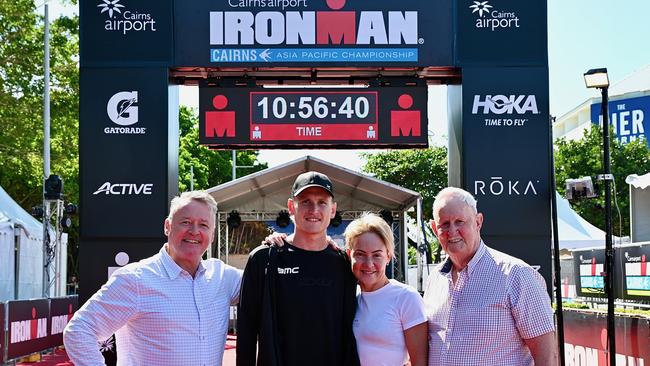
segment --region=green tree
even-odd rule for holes
[[[0,185],[26,209],[41,202],[43,171],[43,114],[44,70],[43,66],[44,28],[43,17],[38,14],[42,9],[36,9],[32,0],[0,1],[0,120]],[[59,17],[50,23],[51,121],[51,173],[60,175],[64,179],[66,198],[74,201],[78,200],[78,50],[78,18]]]
[[[564,194],[565,180],[578,177],[591,176],[597,184],[596,189],[598,193],[598,198],[580,200],[571,202],[572,208],[591,223],[604,230],[604,184],[595,181],[596,176],[603,173],[602,161],[603,157],[603,145],[602,128],[595,126],[585,131],[582,139],[570,141],[562,138],[555,142],[555,169],[558,193]],[[625,182],[626,177],[631,174],[644,174],[650,171],[650,152],[645,139],[636,140],[623,145],[615,139],[613,132],[610,132],[611,138],[610,150],[611,162],[611,171],[615,178],[613,196],[612,224],[615,235],[629,235],[629,191],[628,186]],[[617,203],[621,218],[620,222],[616,207],[613,203]]]
[[[230,150],[212,150],[205,146],[199,145],[198,112],[190,108],[182,106],[180,110],[179,122],[180,134],[179,159],[179,191],[185,191],[190,189],[191,173],[193,167],[194,189],[206,189],[228,181],[232,180],[232,154]],[[242,168],[237,171],[237,176],[240,177],[267,168],[267,164],[257,161],[258,151],[237,150],[237,166],[252,166],[252,168]]]
[[[26,210],[42,202],[43,166],[44,25],[43,8],[36,8],[32,0],[0,1],[0,121],[0,185]],[[78,178],[78,112],[79,108],[78,35],[79,18],[75,16],[50,19],[50,168],[51,174],[58,174],[64,181],[64,191],[67,201],[78,202],[79,193]],[[76,255],[78,246],[78,220],[73,217],[73,227],[69,229],[68,248],[68,274],[77,275]]]
[[[424,149],[391,150],[374,153],[365,153],[361,156],[367,160],[362,169],[365,173],[369,173],[379,179],[419,192],[423,198],[423,209],[425,218],[431,218],[433,200],[438,191],[447,186],[447,148],[437,146]]]

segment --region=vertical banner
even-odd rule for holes
[[[547,1],[537,0],[524,1],[514,0],[489,0],[485,1],[467,0],[455,0],[457,22],[455,55],[457,64],[464,65],[531,65],[546,66],[548,57],[547,44]]]
[[[36,300],[8,301],[8,320],[7,359],[13,359],[46,349],[49,344],[49,336],[48,323],[49,313],[49,299],[40,299]]]
[[[88,66],[127,65],[137,63],[141,65],[169,65],[173,56],[173,0],[148,1],[134,0],[79,0],[80,18],[80,63],[82,68]]]
[[[56,347],[63,344],[63,331],[68,322],[79,307],[78,300],[78,296],[71,296],[55,298],[50,298],[50,323],[49,347]]]
[[[464,188],[474,194],[478,201],[479,210],[485,214],[482,233],[487,245],[521,259],[538,269],[547,282],[547,288],[551,292],[551,257],[550,164],[548,70],[544,67],[465,67],[463,71],[462,104],[462,182]]]
[[[169,200],[177,192],[178,130],[178,110],[177,87],[169,87],[169,67],[173,62],[173,0],[148,1],[130,0],[81,0],[79,4],[80,12],[80,228],[80,298],[81,304],[106,281],[109,269],[154,254],[163,242],[162,223],[167,211]]]
[[[564,319],[565,349],[565,359],[567,365],[586,366],[607,366],[609,358],[606,352],[607,346],[607,320],[606,313],[588,312],[581,312],[569,310],[563,311]],[[650,364],[650,320],[642,318],[622,316],[616,315],[615,320],[616,346],[616,365],[634,365],[638,366]]]
[[[83,183],[79,190],[83,208],[81,212],[81,238],[156,238],[162,236],[162,221],[166,215],[170,193],[168,187],[168,140],[177,140],[179,136],[169,136],[168,131],[168,69],[87,69],[81,69],[81,88],[90,94],[81,96],[80,121],[80,178]]]

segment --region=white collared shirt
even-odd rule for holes
[[[523,261],[490,248],[481,242],[480,247],[466,267],[459,272],[455,284],[452,279],[452,264],[449,259],[436,268],[432,273],[424,297],[425,308],[429,318],[429,366],[480,365],[532,365],[533,361],[531,353],[524,343],[524,339],[533,338],[554,331],[554,317],[544,280],[541,275]]]
[[[64,332],[64,342],[68,355],[76,366],[95,365],[105,365],[96,341],[107,339],[115,332],[117,351],[117,365],[221,365],[228,326],[230,307],[238,302],[242,272],[216,259],[202,260],[194,277],[175,263],[167,252],[166,245],[155,255],[136,263],[130,264],[115,271],[106,284],[81,307],[70,321]]]

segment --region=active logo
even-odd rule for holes
[[[480,29],[486,29],[492,31],[500,29],[520,28],[519,19],[515,11],[494,10],[492,5],[490,5],[488,1],[472,1],[472,5],[469,6],[473,13],[477,14],[477,18],[475,24],[475,28]]]
[[[138,122],[139,118],[138,97],[138,91],[122,91],[117,93],[116,93],[108,100],[106,109],[109,119],[114,123],[120,126],[130,126]],[[106,127],[103,131],[107,134],[146,134],[146,128],[142,127]]]
[[[92,195],[97,195],[101,194],[108,195],[151,195],[153,192],[153,184],[149,183],[142,184],[128,183],[116,183],[104,182]]]
[[[539,111],[535,95],[487,95],[483,98],[479,95],[475,95],[472,110],[472,114],[479,114],[479,108],[482,108],[482,113],[487,114],[491,113],[496,114],[524,114],[528,113],[539,114]]]
[[[108,17],[104,24],[104,29],[107,31],[117,31],[125,35],[129,32],[136,31],[134,32],[156,31],[155,24],[156,22],[150,13],[140,12],[133,10],[127,10],[125,5],[120,4],[120,0],[102,0],[97,7],[101,9],[100,13],[106,13]]]

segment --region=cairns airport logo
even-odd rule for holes
[[[112,31],[121,32],[124,36],[129,32],[143,32],[147,31],[156,32],[156,22],[150,13],[141,12],[134,10],[130,10],[124,5],[119,3],[122,0],[102,0],[97,7],[101,9],[99,13],[105,13],[108,17],[104,23],[104,29],[107,31]]]
[[[138,91],[120,91],[122,92],[115,93],[108,101],[106,109],[109,119],[114,123],[122,127],[104,127],[104,134],[146,134],[146,127],[128,127],[138,122],[138,114],[139,110],[138,105]]]
[[[489,4],[489,1],[472,1],[473,4],[468,7],[472,9],[472,13],[476,13],[478,17],[475,23],[475,27],[478,29],[488,29],[492,31],[499,29],[520,28],[519,19],[516,12],[493,9],[493,6]]]

